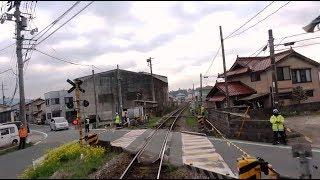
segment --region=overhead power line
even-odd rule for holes
[[[32,37],[29,41],[29,42],[34,39],[38,36],[40,36],[34,41],[37,41],[42,37],[51,29],[52,29],[55,24],[56,24],[65,16],[74,8],[81,2],[79,1],[78,1],[75,3],[61,15],[52,22],[39,32]],[[24,55],[27,56],[27,53],[33,49],[36,45],[36,43],[35,43],[31,45],[30,49],[27,50]],[[42,34],[42,35],[39,34],[43,33]],[[46,32],[43,32],[44,31]]]
[[[237,36],[245,32],[253,27],[257,25],[268,18],[272,15],[276,13],[282,8],[284,7],[292,1],[289,1],[283,5],[275,11],[270,14],[264,18],[253,25],[247,28],[239,33],[232,35],[234,36],[228,37],[231,38]]]
[[[36,39],[40,39],[43,36],[57,23],[65,16],[74,8],[82,1],[78,1],[75,3],[67,10],[61,15],[51,23],[48,25],[42,30],[30,39],[34,39],[34,38],[39,35],[44,31],[45,31],[41,36]]]
[[[293,48],[297,48],[309,46],[316,45],[320,44],[320,42],[316,42],[318,43],[304,44],[306,45],[293,46],[289,48],[278,49],[274,51],[282,51],[287,50]]]
[[[0,52],[1,52],[9,48],[15,44],[16,43],[13,43],[9,45],[1,49],[0,48]]]
[[[206,76],[208,72],[213,64],[213,63],[217,56],[221,48],[221,46],[217,49],[216,53],[211,61],[211,63],[207,70],[206,69],[206,73],[203,75]]]
[[[0,73],[1,74],[5,73],[11,70],[12,70],[12,68],[8,68],[10,69],[7,69],[1,72]]]
[[[292,41],[290,41],[286,43],[281,44],[281,43],[275,45],[275,46],[284,45],[289,43],[293,43],[305,41],[315,39],[319,39],[320,37],[318,37],[320,36],[316,37],[304,39]]]
[[[307,34],[311,34],[307,32],[304,33],[300,33],[287,36],[278,38],[275,38],[275,40],[280,39],[288,38],[302,35]],[[316,30],[313,32],[317,32],[320,31],[320,30]]]
[[[95,1],[93,1],[88,4],[77,13],[74,15],[68,20],[64,23],[51,33],[39,42],[35,45],[38,45],[47,39],[52,35],[66,24],[69,22],[83,11]]]
[[[68,63],[69,64],[81,66],[94,67],[100,70],[102,70],[94,65],[85,64],[81,64],[70,61],[65,60],[61,58],[56,57],[44,52],[37,49],[35,49],[35,51],[40,52],[40,53],[52,58],[62,62]]]
[[[227,39],[231,36],[236,32],[246,25],[247,24],[253,19],[259,15],[261,13],[272,4],[275,2],[273,1],[270,3],[261,10],[246,22],[237,29],[235,30],[224,39]]]

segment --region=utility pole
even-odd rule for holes
[[[147,61],[150,67],[151,76],[151,80],[152,94],[152,100],[155,101],[155,97],[154,86],[153,76],[152,69],[152,59],[155,59],[150,57],[147,59]]]
[[[202,105],[202,73],[200,73],[200,105]]]
[[[4,86],[2,81],[2,95],[3,105],[6,105],[4,91]]]
[[[95,76],[94,70],[92,65],[92,76],[93,82],[94,96],[95,110],[95,118],[96,122],[95,124],[96,128],[99,127],[99,120],[97,116],[97,104],[96,91]]]
[[[272,101],[273,103],[273,107],[277,107],[278,103],[278,85],[276,73],[276,67],[274,53],[274,40],[273,36],[272,29],[269,29],[268,33],[269,37],[269,41],[270,55],[272,71],[272,92],[273,94],[274,92]]]
[[[23,69],[23,65],[24,67],[22,56],[22,44],[23,38],[21,35],[21,30],[23,29],[22,25],[20,7],[21,1],[15,1],[15,10],[14,14],[16,25],[16,50],[18,67],[18,71],[19,87],[20,101],[20,105],[19,103],[20,109],[19,118],[22,123],[24,128],[27,128],[26,116],[25,111],[25,99],[24,88]]]
[[[194,83],[193,83],[192,96],[192,100],[194,100]]]
[[[76,79],[75,81],[75,86],[76,84],[75,92],[76,98],[77,110],[76,108],[77,113],[77,117],[79,130],[79,134],[80,138],[79,137],[80,143],[81,146],[82,144],[83,135],[82,132],[82,126],[81,117],[80,96],[80,89],[79,85],[80,86],[78,81]]]
[[[222,31],[222,27],[220,26],[219,25],[220,33],[221,44],[222,54],[223,61],[224,75],[225,84],[226,94],[227,108],[230,108],[229,94],[228,85],[226,70],[225,56],[224,47],[223,36]]]
[[[117,65],[117,74],[118,90],[118,105],[119,103],[118,111],[120,112],[118,112],[121,119],[122,119],[122,109],[123,107],[122,102],[122,98],[121,85],[121,81],[119,69],[119,65]]]

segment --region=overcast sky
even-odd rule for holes
[[[175,90],[179,88],[192,88],[192,83],[199,87],[199,74],[207,71],[212,59],[220,45],[219,32],[219,24],[223,29],[223,33],[225,37],[244,23],[271,2],[270,1],[250,2],[229,2],[190,2],[99,2],[95,2],[36,48],[51,55],[71,61],[84,64],[93,64],[99,68],[94,71],[99,72],[116,68],[117,63],[123,69],[134,71],[150,71],[146,61],[147,57],[153,57],[153,73],[168,76],[169,90]],[[305,32],[302,28],[320,14],[320,2],[298,2],[292,1],[270,17],[238,36],[225,40],[225,47],[227,68],[231,67],[237,56],[249,56],[268,42],[268,29],[273,29],[276,44],[282,37]],[[52,90],[69,89],[70,85],[66,81],[67,77],[71,79],[91,74],[91,67],[77,66],[60,62],[34,51],[30,60],[25,65],[25,92],[27,98],[43,97],[44,93]],[[38,1],[34,11],[35,19],[28,24],[31,29],[37,27],[40,31],[68,9],[75,1]],[[14,41],[14,22],[7,20],[4,24],[0,24],[0,50]],[[11,67],[15,69],[16,58],[14,52],[14,46],[0,53],[0,72]],[[15,86],[15,77],[11,71],[0,75],[0,80],[6,85],[5,95],[11,97]],[[294,49],[298,52],[319,62],[320,58],[319,49],[320,45],[314,45]],[[288,1],[275,2],[243,28],[239,32],[254,24],[276,10]],[[223,71],[222,60],[220,51],[207,75],[214,75]],[[57,27],[90,2],[82,2],[58,23]],[[320,32],[289,38],[282,40],[285,42],[319,36]],[[204,85],[214,85],[216,79],[212,76],[208,79],[204,79]],[[308,44],[320,42],[318,39],[296,43],[296,45]],[[22,11],[30,10],[24,1],[22,5]],[[260,53],[267,56],[269,51]],[[26,37],[33,37],[26,32]],[[285,48],[280,46],[275,49]]]

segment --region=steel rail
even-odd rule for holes
[[[168,136],[171,131],[172,131],[173,127],[175,124],[177,120],[180,116],[185,110],[188,106],[188,105],[183,108],[182,109],[177,115],[175,118],[175,119],[171,125],[169,130],[166,134],[164,143],[162,147],[161,152],[160,162],[157,175],[157,179],[161,178],[160,177],[161,170],[164,156],[164,152],[165,152],[168,140]]]
[[[130,163],[122,174],[120,178],[121,179],[123,179],[127,174],[134,163],[146,148],[148,144],[149,144],[157,131],[171,118],[172,118],[172,116],[178,112],[183,108],[185,108],[183,107],[181,108],[179,108],[171,113],[166,117],[165,118],[165,119],[161,124],[157,126],[156,130],[153,131],[146,139],[146,141],[141,148],[134,157],[131,161]]]

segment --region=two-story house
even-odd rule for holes
[[[265,56],[263,57],[237,57],[235,62],[227,73],[228,82],[228,87],[231,105],[236,105],[248,103],[257,107],[272,107],[272,93],[274,89],[272,87],[272,70],[270,56]],[[319,63],[304,56],[296,52],[292,49],[275,54],[276,69],[276,73],[278,84],[278,91],[279,103],[285,106],[291,105],[293,104],[292,97],[292,91],[294,87],[301,86],[307,93],[308,99],[302,103],[320,102]],[[216,83],[207,96],[207,101],[219,108],[226,105],[226,98],[225,82],[220,83]],[[219,77],[224,77],[224,75],[220,73]]]

